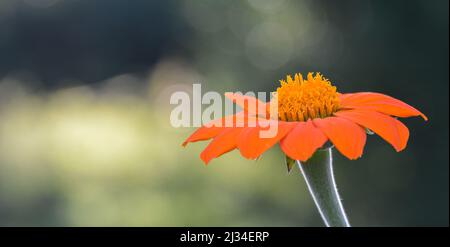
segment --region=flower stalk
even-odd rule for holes
[[[296,161],[305,179],[308,189],[312,196],[316,206],[326,226],[331,227],[351,227],[345,212],[339,195],[337,189],[333,173],[332,156],[332,148],[328,148],[317,150],[315,153],[307,162]]]

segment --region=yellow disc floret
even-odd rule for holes
[[[299,74],[295,74],[294,79],[288,75],[286,80],[280,80],[281,86],[277,88],[277,92],[274,96],[278,101],[278,115],[280,120],[287,121],[305,121],[309,119],[320,118],[324,118],[330,116],[339,109],[339,100],[338,93],[335,86],[333,86],[329,80],[323,77],[320,73],[316,73],[314,77],[312,73],[308,74],[307,79],[303,79],[302,75],[298,73]]]

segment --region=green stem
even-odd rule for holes
[[[337,189],[333,173],[332,158],[332,149],[329,148],[316,151],[314,155],[306,162],[296,161],[304,177],[309,190],[312,196],[322,218],[326,226],[333,227],[350,227],[350,225],[341,202]]]

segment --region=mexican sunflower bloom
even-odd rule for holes
[[[329,141],[345,156],[352,160],[362,156],[366,140],[366,132],[373,132],[377,134],[392,146],[398,152],[406,148],[409,136],[409,129],[395,117],[407,117],[420,116],[427,121],[427,117],[415,108],[395,98],[379,93],[369,92],[347,93],[339,93],[329,80],[318,73],[308,73],[306,80],[299,74],[295,74],[294,78],[287,76],[286,80],[280,80],[281,84],[273,94],[272,100],[266,103],[252,97],[239,94],[227,93],[226,96],[236,104],[243,108],[242,112],[213,121],[196,130],[182,145],[185,146],[191,142],[213,139],[199,157],[207,164],[210,160],[237,148],[243,157],[250,159],[256,159],[273,146],[278,143],[285,154],[293,160],[306,161],[319,149]],[[260,137],[260,133],[267,125],[273,123],[277,124],[278,130],[276,134],[269,138]],[[224,123],[231,120],[234,124],[231,128]],[[275,107],[275,115],[271,109]]]

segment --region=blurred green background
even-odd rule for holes
[[[374,91],[392,95],[417,107],[431,119],[426,123],[418,118],[404,119],[411,132],[408,148],[399,154],[377,136],[369,136],[364,156],[356,161],[349,161],[336,152],[335,165],[336,178],[351,222],[356,226],[449,226],[449,48],[449,4],[447,0],[421,1],[288,1],[250,0],[244,1],[50,0],[0,0],[0,226],[322,226],[321,220],[297,168],[288,175],[279,148],[273,148],[257,161],[245,160],[235,151],[204,166],[198,156],[207,143],[197,143],[184,149],[179,145],[194,129],[170,127],[170,93],[179,90],[192,90],[192,83],[202,83],[203,91],[273,91],[285,75],[297,72],[320,71],[334,83],[341,92]]]

